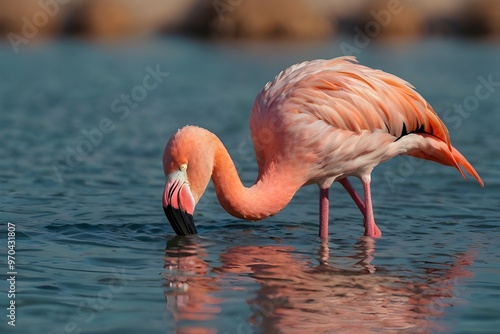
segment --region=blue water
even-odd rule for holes
[[[346,39],[317,43],[225,44],[171,38],[143,41],[132,45],[98,46],[68,40],[28,46],[17,55],[5,44],[0,46],[0,202],[1,240],[0,273],[2,284],[0,333],[41,333],[377,333],[496,333],[500,327],[500,224],[499,220],[500,189],[500,87],[479,88],[481,99],[474,97],[482,79],[500,82],[500,45],[462,41],[426,40],[397,45],[375,44],[358,52],[359,61],[409,79],[443,117],[455,146],[473,163],[487,185],[483,190],[470,178],[466,183],[455,169],[402,156],[376,168],[372,178],[375,216],[384,236],[377,240],[363,238],[362,217],[348,195],[336,184],[331,191],[330,239],[324,244],[318,239],[317,186],[302,188],[287,208],[272,218],[254,224],[230,217],[218,204],[212,185],[198,204],[195,217],[199,236],[176,238],[160,207],[164,181],[161,158],[165,142],[180,126],[194,123],[218,134],[234,158],[244,183],[250,186],[257,174],[247,122],[253,100],[262,86],[283,68],[302,60],[342,56],[339,44]],[[7,324],[7,222],[16,224],[16,328]],[[163,73],[158,82],[148,81],[151,91],[140,88],[147,73],[158,70]],[[122,95],[136,95],[137,101],[120,102]],[[452,110],[455,103],[467,106],[461,114]]]

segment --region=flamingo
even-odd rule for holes
[[[164,150],[163,164],[166,181],[162,199],[164,211],[174,230],[179,235],[197,234],[193,216],[195,207],[212,178],[218,201],[228,213],[241,219],[256,221],[274,215],[284,208],[302,186],[313,184],[319,185],[319,237],[328,238],[329,189],[336,180],[347,190],[364,217],[364,236],[381,237],[381,232],[374,220],[370,187],[371,173],[375,166],[396,156],[407,155],[433,161],[456,168],[465,179],[462,167],[484,187],[483,181],[473,167],[459,151],[452,146],[447,128],[430,105],[409,83],[394,75],[359,64],[354,57],[340,57],[329,60],[306,61],[292,66],[278,74],[273,81],[266,84],[255,100],[250,117],[250,126],[258,167],[257,181],[250,187],[244,187],[232,160],[223,144],[216,135],[205,129],[194,126],[186,126],[178,130],[169,140]],[[351,176],[359,178],[363,186],[364,200],[359,196],[347,178]]]

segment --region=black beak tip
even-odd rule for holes
[[[163,208],[166,216],[175,232],[178,235],[189,235],[198,234],[194,223],[193,215],[188,213],[183,210],[173,208],[170,204],[169,206]]]

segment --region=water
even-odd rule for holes
[[[318,332],[335,333],[408,332],[495,333],[500,325],[500,259],[499,242],[500,156],[498,149],[500,114],[500,87],[494,86],[490,95],[481,87],[482,100],[473,98],[482,78],[500,82],[499,46],[483,43],[437,40],[416,41],[402,46],[380,44],[360,51],[358,57],[362,63],[398,74],[413,83],[447,122],[454,145],[473,163],[487,185],[483,190],[470,179],[465,183],[454,169],[409,158],[398,158],[375,169],[372,182],[376,220],[384,233],[380,240],[364,239],[360,213],[338,184],[331,191],[330,241],[323,243],[317,238],[317,186],[302,188],[284,211],[260,223],[245,222],[227,215],[219,205],[211,185],[197,207],[196,218],[199,236],[176,238],[164,216],[160,200],[164,182],[161,160],[164,144],[178,127],[194,123],[218,134],[234,158],[245,185],[250,185],[257,175],[248,128],[249,112],[256,94],[278,71],[298,61],[340,56],[339,39],[328,43],[292,44],[212,44],[175,38],[140,42],[135,45],[106,47],[69,41],[56,42],[14,54],[5,44],[0,51],[0,179],[2,311],[0,331],[27,333],[289,333]],[[7,221],[16,225],[16,329],[7,325]],[[144,77],[151,71],[168,72],[146,82],[151,90],[144,89]],[[462,115],[453,111],[453,104],[468,104]],[[137,98],[121,103],[122,94]]]

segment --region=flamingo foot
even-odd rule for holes
[[[381,231],[376,224],[374,220],[368,221],[365,218],[364,223],[365,231],[364,235],[367,236],[376,238],[380,238],[382,236],[382,232]]]
[[[382,234],[380,230],[375,223],[372,205],[371,193],[370,188],[370,178],[371,180],[370,173],[366,175],[362,176],[361,180],[363,185],[365,198],[365,211],[364,218],[365,236],[374,237],[378,238],[382,236]]]

